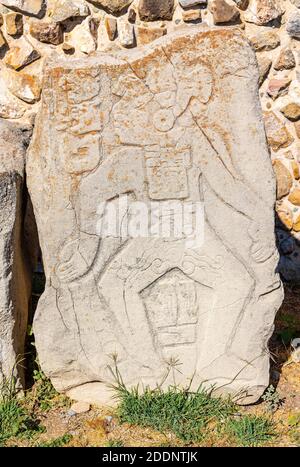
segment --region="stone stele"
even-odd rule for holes
[[[269,362],[268,341],[272,333],[275,314],[282,301],[282,288],[276,269],[278,258],[274,237],[274,219],[275,183],[266,141],[258,95],[258,71],[254,53],[240,32],[233,29],[208,29],[196,27],[182,29],[143,48],[71,60],[52,56],[45,69],[43,99],[28,157],[28,182],[37,220],[47,282],[35,316],[34,330],[40,363],[56,388],[75,399],[101,403],[111,400],[116,368],[127,385],[189,385],[195,389],[203,380],[207,386],[215,385],[214,393],[233,393],[242,404],[257,401],[269,383]],[[136,201],[143,212],[142,221],[156,233],[171,212],[172,202],[181,207],[192,206],[191,225],[199,225],[196,234],[136,235],[122,230],[124,216],[134,232]],[[116,211],[122,219],[116,230],[104,233],[103,219]],[[163,206],[159,214],[148,219],[144,210],[150,203],[157,208]],[[204,204],[203,225],[198,221],[195,206]],[[131,200],[130,208],[121,213],[125,200]]]

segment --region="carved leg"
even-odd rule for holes
[[[140,291],[166,272],[168,268],[168,264],[164,267],[161,260],[162,268],[157,269],[153,264],[158,259],[148,258],[144,258],[143,265],[139,267],[140,260],[145,252],[147,243],[137,240],[128,245],[110,265],[100,282],[99,289],[111,311],[119,323],[122,333],[118,337],[124,345],[133,359],[140,362],[144,366],[153,371],[161,366],[161,361],[155,347],[153,332],[147,316],[143,302],[140,295]]]

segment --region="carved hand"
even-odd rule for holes
[[[255,262],[260,263],[267,261],[274,253],[274,248],[272,242],[270,242],[270,232],[265,229],[264,225],[257,222],[252,222],[248,230],[249,235],[252,241],[252,244],[250,249],[251,255]]]
[[[61,252],[60,256],[62,260],[56,268],[56,275],[60,282],[65,283],[69,283],[74,281],[78,278],[83,276],[88,270],[88,265],[79,250],[80,239],[76,239],[66,245]],[[64,260],[67,256],[70,259]]]

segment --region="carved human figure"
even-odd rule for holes
[[[107,354],[117,353],[121,372],[129,384],[141,381],[160,382],[167,360],[185,359],[182,379],[195,375],[195,383],[205,380],[232,391],[251,386],[252,401],[257,400],[268,383],[268,343],[276,311],[282,299],[281,285],[276,273],[277,255],[274,239],[273,210],[275,187],[257,94],[258,71],[254,53],[237,30],[201,31],[193,28],[186,32],[177,31],[144,48],[116,53],[112,56],[103,54],[70,63],[60,59],[50,64],[46,71],[42,111],[38,117],[28,165],[29,183],[38,221],[47,277],[47,287],[35,319],[37,343],[46,371],[61,389],[107,379]],[[124,196],[147,207],[152,203],[162,203],[167,209],[149,227],[161,226],[172,209],[173,202],[183,206],[204,203],[204,243],[188,243],[188,236],[125,236],[120,232],[107,236],[99,235],[98,226],[107,209],[116,209]],[[41,178],[44,183],[38,197],[35,187]],[[46,350],[55,346],[50,359]]]
[[[271,273],[277,260],[276,252],[269,241],[269,233],[265,231],[262,205],[269,201],[260,199],[251,187],[251,183],[237,162],[239,155],[238,141],[234,141],[239,131],[229,133],[213,121],[210,109],[217,102],[220,106],[220,98],[211,68],[199,59],[189,69],[188,74],[171,64],[171,59],[163,51],[159,57],[160,67],[153,72],[153,67],[140,71],[142,78],[130,68],[113,84],[113,92],[120,98],[110,111],[114,120],[114,128],[122,146],[112,147],[106,143],[106,136],[103,130],[97,169],[80,177],[79,191],[72,201],[79,224],[75,236],[65,243],[56,272],[61,283],[70,284],[88,275],[96,279],[99,291],[116,319],[121,331],[115,340],[123,343],[123,350],[119,348],[121,355],[127,352],[131,357],[152,370],[161,367],[161,351],[156,344],[141,295],[142,291],[169,271],[178,268],[195,281],[213,289],[216,296],[222,297],[222,289],[230,291],[229,300],[221,305],[232,318],[226,327],[226,315],[224,315],[224,339],[232,345],[237,326],[250,306],[253,294],[256,298],[280,287],[278,279],[270,273],[270,283],[266,289],[266,263]],[[131,193],[134,199],[147,203],[152,199],[176,199],[182,201],[204,201],[206,216],[204,245],[197,249],[186,248],[186,239],[146,238],[130,239],[97,237],[95,216],[99,203],[116,200],[124,193]],[[213,209],[209,204],[214,196],[216,205],[227,207],[244,222],[245,248],[236,251],[230,228],[224,228],[211,213]],[[87,250],[94,251],[92,265],[84,258],[85,242],[94,245]],[[76,170],[80,176],[86,163],[82,157]],[[93,203],[88,198],[91,191],[98,194]],[[152,125],[145,128],[149,114],[153,116]],[[236,278],[229,275],[235,262]],[[65,158],[72,167],[72,154]],[[256,157],[249,146],[249,157]],[[259,154],[258,165],[265,162]],[[243,74],[239,78],[242,87]],[[214,345],[218,357],[218,345]],[[63,259],[67,250],[67,261]]]

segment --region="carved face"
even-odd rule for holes
[[[156,67],[150,66],[140,70],[138,74],[133,74],[132,70],[128,70],[128,74],[120,77],[115,88],[115,94],[122,97],[113,108],[114,128],[122,144],[144,145],[144,143],[163,146],[169,142],[172,146],[172,141],[167,142],[171,130],[175,127],[179,131],[180,125],[176,126],[177,120],[187,109],[191,102],[195,101],[199,103],[199,109],[208,102],[211,97],[213,89],[213,75],[209,67],[198,61],[190,65],[188,74],[173,69],[172,65],[167,60],[164,67]],[[166,60],[166,56],[160,57]]]

